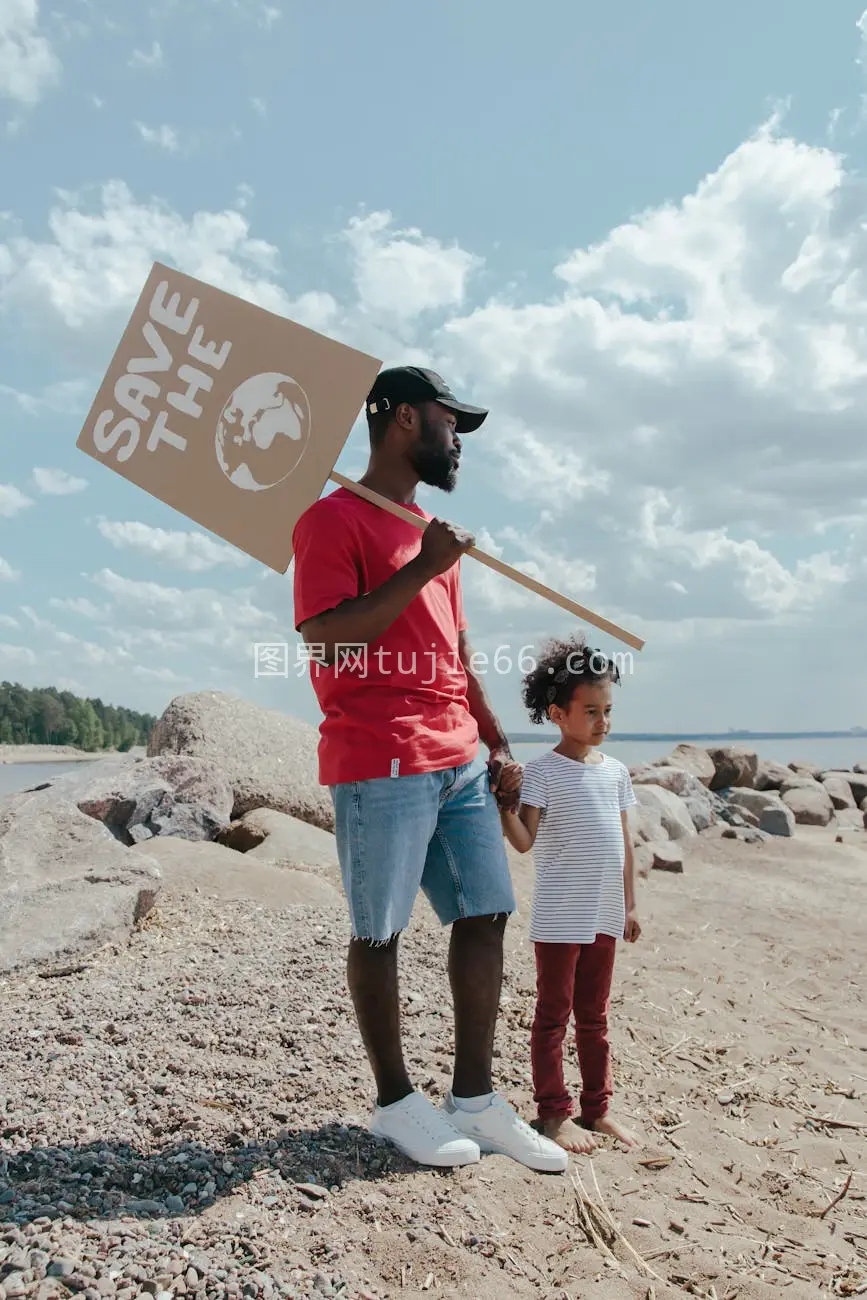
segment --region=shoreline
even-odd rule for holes
[[[23,745],[0,745],[0,766],[66,762],[74,763],[81,762],[92,762],[121,752],[111,749],[90,752],[83,751],[72,746],[31,744]]]

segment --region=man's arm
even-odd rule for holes
[[[461,662],[466,672],[468,683],[468,695],[470,710],[479,727],[480,737],[490,752],[499,751],[511,759],[510,746],[507,737],[492,707],[483,684],[472,665],[473,651],[466,631],[460,631],[459,636],[459,651]]]
[[[316,648],[327,664],[334,664],[337,647],[364,647],[381,637],[431,579],[451,567],[473,543],[473,538],[462,530],[443,521],[433,520],[424,530],[420,552],[376,589],[361,596],[341,600],[335,607],[304,620],[298,626],[305,643]],[[295,562],[313,566],[326,562],[321,553],[311,544],[309,554]]]
[[[478,725],[480,738],[489,750],[488,766],[491,789],[497,796],[500,809],[515,810],[518,804],[521,780],[521,767],[513,758],[508,738],[494,711],[482,682],[472,666],[473,651],[466,630],[460,630],[459,635],[459,654],[468,680],[468,699],[470,711]]]

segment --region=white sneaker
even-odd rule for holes
[[[420,1164],[441,1167],[453,1167],[476,1163],[480,1160],[480,1149],[477,1143],[459,1131],[418,1091],[414,1091],[398,1102],[383,1108],[376,1106],[370,1128],[374,1135],[390,1142],[411,1159]]]
[[[458,1109],[449,1091],[442,1108],[457,1129],[477,1142],[482,1152],[505,1155],[539,1172],[564,1172],[568,1167],[569,1156],[565,1149],[538,1133],[521,1119],[511,1105],[500,1095],[495,1093],[490,1105],[478,1113]]]

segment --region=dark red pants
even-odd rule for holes
[[[573,1116],[575,1112],[574,1102],[565,1084],[563,1065],[563,1044],[570,1018],[574,1014],[576,1043],[581,1076],[580,1119],[588,1125],[606,1114],[613,1087],[607,1031],[610,994],[616,945],[614,937],[599,934],[593,944],[536,943],[537,1001],[531,1036],[531,1054],[535,1100],[540,1120]]]

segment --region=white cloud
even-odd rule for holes
[[[0,395],[8,397],[28,414],[35,416],[47,414],[58,414],[83,413],[87,411],[88,398],[97,386],[82,378],[76,378],[46,385],[41,394],[37,396],[20,391],[10,386],[0,383]]]
[[[48,39],[40,30],[38,0],[2,0],[0,7],[0,95],[26,108],[32,108],[59,80],[61,69],[59,60]]]
[[[32,478],[37,489],[45,495],[58,496],[76,495],[88,487],[87,480],[72,475],[62,469],[35,467],[32,473]]]
[[[151,70],[162,66],[164,62],[164,54],[159,41],[154,41],[149,51],[134,49],[129,61],[129,67]]]
[[[649,640],[629,694],[632,726],[738,725],[748,702],[750,725],[780,721],[804,660],[790,648],[819,646],[828,628],[851,647],[867,636],[867,442],[867,233],[861,221],[867,187],[836,152],[789,138],[776,118],[739,146],[683,198],[625,221],[605,237],[560,259],[552,295],[476,297],[481,257],[422,232],[396,229],[388,212],[357,217],[338,241],[348,259],[348,290],[343,298],[316,292],[295,300],[282,277],[279,250],[257,238],[250,219],[237,209],[182,215],[159,201],[140,201],[115,181],[93,196],[60,196],[43,241],[16,233],[0,246],[0,300],[24,321],[62,323],[82,346],[126,317],[155,256],[254,301],[391,359],[425,361],[493,411],[487,426],[467,441],[454,515],[478,533],[479,545]],[[291,636],[291,593],[285,582],[256,581],[242,591],[140,582],[106,568],[89,579],[107,601],[105,640],[154,672],[229,674],[244,689],[242,664],[253,642]],[[570,617],[469,559],[463,567],[473,640],[496,636],[505,625],[523,640],[575,627]],[[119,522],[105,526],[110,543],[190,573],[205,570],[220,552],[187,539],[202,535]],[[733,643],[773,668],[777,705],[765,704],[764,681],[747,695],[730,667]],[[863,669],[831,674],[839,716],[867,693]]]
[[[9,615],[4,614],[0,614],[0,627],[4,627],[16,630],[20,628],[20,625],[17,619]],[[3,561],[0,559],[0,573],[2,573],[2,567]]]
[[[154,145],[168,152],[177,152],[179,145],[178,132],[168,124],[163,124],[158,127],[150,127],[138,121],[134,124],[140,136],[146,143]]]
[[[49,601],[49,605],[53,608],[96,620],[104,617],[107,612],[107,606],[100,608],[84,597],[70,598],[64,598],[52,597]]]
[[[359,296],[368,311],[390,317],[411,319],[428,311],[459,307],[463,303],[469,277],[482,263],[480,258],[454,245],[448,247],[414,229],[393,230],[391,213],[377,212],[350,220],[345,236],[355,259],[355,281]]]
[[[33,501],[13,485],[5,484],[0,484],[0,517],[13,518],[26,509],[33,505]]]
[[[21,576],[20,571],[16,570],[12,566],[4,557],[0,556],[0,582],[13,582],[18,580]],[[18,626],[12,618],[7,625],[14,626]],[[8,617],[3,615],[5,625]]]
[[[0,665],[5,669],[15,669],[21,666],[35,666],[38,661],[36,653],[30,648],[24,646],[8,644],[0,642]]]
[[[100,534],[118,549],[128,549],[164,565],[192,573],[201,572],[220,566],[240,568],[247,566],[248,557],[236,548],[216,540],[205,533],[164,529],[150,526],[138,521],[112,521],[100,519],[97,524]]]
[[[650,490],[642,510],[636,538],[643,547],[663,553],[669,561],[679,561],[701,571],[711,566],[729,563],[740,571],[742,591],[760,611],[773,615],[796,609],[803,611],[827,595],[829,589],[846,583],[851,575],[850,565],[835,563],[827,552],[817,553],[799,561],[791,572],[769,551],[763,548],[753,539],[735,540],[722,528],[711,530],[684,530],[681,512],[673,511],[664,493],[658,490]],[[679,583],[673,589],[685,591]]]
[[[247,219],[238,211],[198,212],[188,221],[161,202],[137,203],[125,182],[111,181],[100,189],[98,210],[87,211],[84,196],[62,193],[48,219],[52,239],[42,242],[17,234],[0,243],[0,306],[20,312],[22,321],[37,330],[47,319],[74,331],[95,331],[103,345],[127,319],[155,260],[162,260],[242,298],[320,329],[334,310],[333,300],[326,294],[307,294],[294,301],[275,280],[280,266],[277,248],[251,235]]]

